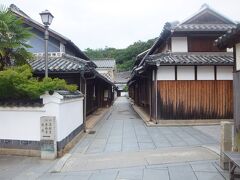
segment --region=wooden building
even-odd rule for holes
[[[179,119],[221,119],[232,118],[233,114],[232,74],[233,68],[233,54],[231,49],[220,49],[214,46],[214,40],[225,33],[230,29],[236,26],[235,22],[229,19],[212,9],[207,5],[203,5],[199,11],[193,16],[180,23],[176,22],[172,23],[166,23],[159,37],[150,49],[137,56],[130,80],[128,81],[129,89],[129,96],[133,99],[135,104],[144,108],[150,115],[150,120]]]
[[[240,132],[240,110],[239,112],[240,106],[240,62],[240,24],[237,24],[237,27],[232,29],[232,30],[220,37],[216,40],[216,45],[221,49],[229,48],[233,48],[234,52],[234,62],[233,79],[233,83],[234,91],[233,89],[234,95],[234,115],[235,127],[237,132]]]
[[[100,74],[96,70],[96,65],[90,61],[87,61],[67,54],[61,53],[49,53],[49,76],[51,77],[65,79],[69,83],[77,85],[79,90],[85,94],[86,94],[86,114],[88,115],[96,110],[97,108],[110,106],[114,99],[114,95],[113,91],[114,85],[110,80]],[[39,77],[44,77],[45,67],[45,63],[43,54],[35,54],[35,59],[29,63],[32,67],[35,75]]]
[[[49,77],[55,77],[65,79],[69,83],[77,85],[80,91],[86,95],[86,107],[85,111],[87,115],[93,112],[100,107],[105,107],[111,105],[114,99],[113,90],[115,86],[111,81],[96,71],[97,65],[87,57],[71,40],[57,32],[49,28],[49,40],[48,44],[49,58],[48,69],[49,67]],[[34,20],[25,13],[15,5],[11,4],[9,10],[17,16],[17,17],[22,18],[26,27],[31,27],[32,37],[28,42],[31,47],[29,51],[35,54],[35,59],[29,63],[32,67],[34,75],[43,78],[45,70],[44,49],[44,33],[45,29],[42,24]]]

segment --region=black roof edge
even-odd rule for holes
[[[218,38],[218,39],[215,40],[215,46],[216,46],[221,49],[230,48],[231,48],[235,45],[233,44],[239,43],[236,41],[240,40],[236,38],[238,32],[239,34],[240,32],[240,23],[238,23],[236,27],[231,29],[226,33]]]
[[[139,64],[137,65],[140,66],[141,66],[145,60],[147,56],[154,52],[156,48],[157,47],[167,40],[167,38],[171,35],[172,31],[171,33],[172,27],[172,23],[168,22],[166,22],[160,35],[157,40],[156,40],[154,44],[143,58]]]
[[[163,63],[159,66],[232,66],[235,64],[233,63],[225,63],[227,64],[221,63],[217,63],[207,64],[199,63],[187,64],[171,63],[164,63],[163,65]],[[152,66],[156,66],[156,63],[159,61],[157,60],[155,61],[146,61],[146,64]]]

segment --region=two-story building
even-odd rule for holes
[[[49,28],[49,37],[48,46],[49,58],[48,67],[49,77],[66,79],[65,80],[69,83],[78,85],[79,90],[86,95],[86,114],[89,114],[99,108],[107,105],[104,99],[108,99],[108,104],[112,103],[114,98],[113,93],[114,84],[108,79],[96,71],[96,67],[97,68],[96,64],[87,57],[71,40],[57,32]],[[43,25],[30,17],[15,5],[13,3],[8,9],[18,17],[23,19],[24,26],[30,27],[33,35],[31,39],[29,39],[28,44],[32,47],[28,50],[33,53],[35,56],[34,60],[29,62],[32,67],[34,75],[43,78],[45,73],[44,46],[45,41],[44,38],[44,33],[45,29]]]
[[[232,87],[233,56],[232,49],[220,49],[214,46],[214,40],[225,33],[230,29],[236,26],[235,22],[227,18],[206,5],[203,5],[199,11],[189,18],[182,22],[166,23],[159,37],[150,49],[140,54],[136,59],[135,65],[133,69],[131,77],[128,83],[129,87],[129,93],[135,104],[144,108],[150,115],[150,120],[158,120],[155,122],[164,122],[165,120],[215,119],[224,119],[233,117],[233,98]]]

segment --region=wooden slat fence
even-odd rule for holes
[[[199,81],[158,81],[158,118],[161,119],[217,119],[215,118],[224,119],[233,118],[233,88],[232,81],[225,80],[213,81],[203,81],[197,80]]]

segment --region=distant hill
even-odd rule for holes
[[[106,47],[103,49],[92,49],[88,48],[85,50],[85,54],[91,59],[100,58],[112,58],[116,59],[116,60],[118,71],[127,71],[132,69],[136,56],[140,53],[148,49],[152,46],[156,39],[151,39],[145,42],[143,41],[138,41],[128,46],[127,48],[123,49],[118,49],[110,47]]]

